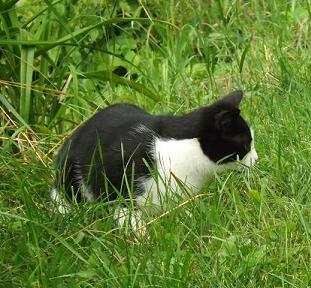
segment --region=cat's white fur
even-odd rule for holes
[[[180,194],[183,190],[180,186],[181,183],[193,191],[197,191],[202,187],[207,176],[219,171],[224,170],[226,166],[233,166],[232,164],[222,165],[218,165],[210,160],[203,152],[200,146],[198,139],[187,139],[181,140],[156,138],[154,144],[154,149],[153,153],[156,160],[157,174],[153,177],[143,178],[139,186],[144,193],[136,198],[136,202],[138,206],[145,206],[149,204],[160,206],[163,201],[167,197],[166,193],[175,193]]]
[[[250,131],[251,131],[252,140],[251,144],[251,148],[250,152],[246,155],[242,161],[243,164],[247,167],[251,167],[258,159],[258,155],[256,151],[254,143],[255,143],[255,137],[253,129],[251,127]]]
[[[218,164],[210,160],[203,152],[197,138],[180,140],[155,138],[153,156],[156,161],[157,172],[156,177],[142,177],[139,186],[144,193],[136,198],[136,203],[140,206],[146,206],[147,203],[154,205],[161,205],[161,199],[168,191],[167,187],[169,183],[170,191],[177,193],[181,193],[183,189],[181,189],[180,184],[181,183],[194,192],[199,191],[208,177],[216,173],[231,169],[235,169],[246,168],[252,166],[258,158],[254,145],[254,131],[251,129],[252,140],[250,152],[241,161],[223,164]]]
[[[65,198],[63,194],[59,193],[59,191],[55,188],[53,188],[50,193],[50,197],[53,207],[53,208],[57,209],[59,213],[64,214],[68,213],[71,209],[71,206]],[[95,199],[94,195],[90,189],[91,188],[87,187],[83,182],[81,189],[80,190],[82,198],[86,200],[87,201],[93,202]]]
[[[218,164],[210,160],[203,152],[197,138],[180,140],[155,138],[152,152],[156,163],[157,173],[152,177],[142,177],[138,180],[140,188],[143,193],[136,197],[136,204],[141,209],[136,211],[131,211],[123,207],[116,210],[115,214],[115,218],[120,226],[123,226],[126,220],[130,223],[134,231],[138,231],[141,236],[145,231],[145,227],[141,218],[141,210],[149,210],[150,207],[157,208],[165,206],[166,201],[171,199],[177,195],[182,197],[190,191],[194,193],[198,192],[202,187],[207,178],[219,172],[232,169],[244,170],[249,168],[257,161],[258,157],[254,144],[254,133],[251,128],[252,143],[250,152],[240,161],[232,163]],[[148,130],[141,125],[136,131],[139,133]]]
[[[64,199],[63,195],[59,193],[59,192],[56,188],[52,188],[50,195],[51,202],[53,206],[52,208],[55,208],[59,213],[64,214],[69,212],[70,210],[70,206],[68,202]]]
[[[207,178],[219,172],[226,170],[238,169],[252,166],[258,158],[254,145],[254,132],[251,130],[253,140],[251,144],[251,150],[242,160],[237,162],[224,164],[218,164],[210,160],[203,152],[197,138],[180,140],[172,139],[165,139],[154,137],[153,149],[152,153],[156,162],[157,173],[152,177],[142,177],[138,179],[139,187],[142,193],[136,197],[135,201],[140,210],[134,211],[130,211],[125,207],[120,207],[116,209],[114,216],[120,226],[124,226],[125,222],[129,223],[134,230],[142,232],[144,229],[141,212],[149,207],[162,207],[166,200],[176,196],[182,196],[190,191],[194,193],[198,192],[202,187]],[[53,189],[51,195],[52,200],[57,204],[59,212],[64,213],[68,211],[68,204],[63,201],[55,189]],[[136,133],[143,133],[151,130],[140,124],[136,129]],[[93,197],[88,190],[85,190],[85,195],[86,200],[93,200]]]

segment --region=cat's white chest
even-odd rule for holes
[[[201,188],[209,174],[213,174],[217,169],[218,166],[205,155],[202,150],[199,142],[197,138],[180,140],[172,139],[165,139],[155,138],[153,154],[156,164],[157,176],[141,179],[140,187],[143,189],[144,193],[136,199],[137,204],[141,206],[146,204],[149,199],[150,204],[162,205],[161,201],[165,201],[165,197],[171,197],[173,193],[181,194],[183,189],[182,187],[186,187],[195,192]]]
[[[165,176],[167,178],[172,177],[176,177],[183,182],[196,188],[200,189],[205,179],[204,179],[209,172],[213,172],[217,165],[210,160],[203,152],[197,138],[191,139],[178,140],[172,139],[167,140],[157,139],[155,142],[155,156],[157,163],[157,168],[161,175]]]

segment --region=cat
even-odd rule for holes
[[[248,169],[258,158],[254,144],[254,133],[240,114],[239,106],[243,96],[243,91],[235,91],[223,97],[209,106],[199,108],[183,116],[159,115],[151,115],[135,105],[127,104],[118,104],[112,105],[96,113],[70,136],[61,147],[56,159],[56,184],[51,194],[52,199],[57,203],[60,212],[68,212],[68,203],[63,201],[59,191],[64,191],[68,198],[77,202],[86,201],[112,201],[119,198],[130,199],[136,208],[130,213],[126,205],[120,205],[115,211],[115,218],[121,227],[127,220],[134,229],[140,229],[143,222],[141,213],[148,206],[159,207],[163,206],[163,199],[172,198],[176,195],[184,197],[185,190],[197,193],[202,187],[207,178],[219,172],[231,169]]]

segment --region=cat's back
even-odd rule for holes
[[[144,122],[148,122],[152,121],[152,115],[151,115],[135,105],[129,104],[114,104],[97,112],[76,130],[71,137],[71,141],[75,142],[81,140],[81,136],[82,134],[84,139],[88,139],[92,138],[97,135],[101,138],[108,138],[111,134],[116,135],[124,133],[128,130],[133,126],[138,125],[137,123]]]
[[[120,143],[122,142],[131,146],[135,146],[137,141],[140,142],[145,140],[150,136],[141,134],[134,137],[133,137],[132,133],[136,131],[137,127],[144,126],[154,127],[155,117],[135,105],[129,104],[114,104],[97,112],[77,129],[65,142],[62,146],[57,157],[59,163],[62,163],[67,157],[75,159],[79,158],[80,161],[87,162],[94,151],[95,147],[99,144],[104,147],[109,154],[120,147]]]
[[[95,114],[94,115],[92,118],[95,117],[104,117],[109,115],[110,116],[116,116],[121,115],[125,113],[129,116],[147,115],[151,115],[141,108],[133,104],[125,103],[117,103],[119,104],[114,104],[104,108]]]
[[[148,118],[152,116],[142,109],[135,105],[131,104],[115,104],[101,110],[96,113],[86,122],[84,126],[102,127],[108,124],[112,124],[129,123],[132,121],[141,120],[139,119]]]

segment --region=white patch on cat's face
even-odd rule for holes
[[[251,133],[252,140],[251,145],[251,150],[245,156],[242,160],[241,163],[247,167],[251,167],[258,159],[258,155],[256,151],[254,141],[255,141],[254,137],[254,133],[253,129],[250,129]]]

